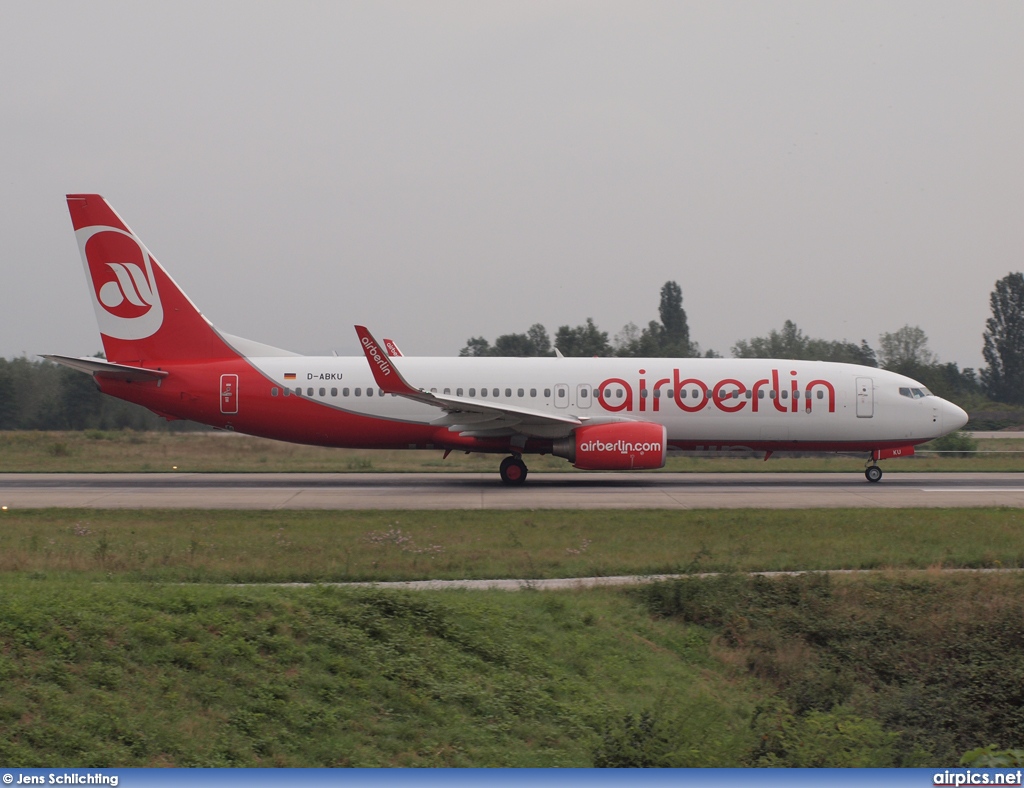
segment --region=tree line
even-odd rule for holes
[[[894,332],[880,334],[875,348],[862,338],[859,343],[809,337],[790,319],[766,335],[738,341],[730,350],[733,357],[819,360],[860,364],[899,372],[917,380],[936,394],[975,412],[991,409],[991,404],[1024,405],[1024,273],[1011,273],[997,282],[989,300],[992,313],[982,335],[985,366],[979,370],[961,368],[954,362],[941,362],[928,346],[928,337],[920,327],[906,325]],[[69,430],[92,429],[185,430],[198,428],[192,422],[168,422],[142,407],[102,395],[89,375],[44,361],[22,357],[9,360],[0,358],[0,430]],[[713,350],[705,351],[691,338],[680,285],[670,280],[661,287],[657,317],[642,328],[631,322],[612,338],[590,318],[578,326],[562,325],[552,339],[543,324],[533,324],[523,333],[502,334],[492,343],[482,336],[471,337],[460,351],[461,356],[537,357],[554,355],[556,348],[563,356],[579,356],[672,358],[721,357]]]
[[[993,403],[1024,406],[1024,274],[1012,273],[997,282],[989,300],[993,316],[987,320],[983,336],[983,353],[987,366],[978,371],[950,362],[942,363],[928,345],[927,334],[918,326],[906,325],[896,331],[880,334],[876,348],[863,339],[857,342],[809,337],[790,319],[766,335],[738,341],[730,350],[734,358],[772,358],[831,361],[858,364],[894,371],[916,379],[938,396],[944,397],[970,410],[984,408]],[[565,356],[671,357],[682,358],[721,357],[715,350],[702,351],[690,334],[680,285],[670,280],[661,287],[658,311],[660,320],[651,320],[644,329],[631,322],[612,338],[589,318],[579,326],[562,325],[556,332],[553,344],[543,324],[533,324],[525,333],[500,335],[492,345],[485,337],[471,337],[459,353],[463,356],[551,356],[556,350]]]

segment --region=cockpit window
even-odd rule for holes
[[[931,392],[927,389],[922,387],[921,388],[915,387],[900,387],[899,390],[900,395],[908,398],[915,399],[931,396]]]

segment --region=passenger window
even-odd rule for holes
[[[641,389],[640,392],[640,397],[644,399],[648,398],[648,390],[646,389]]]
[[[772,399],[776,399],[777,395],[777,393],[774,389],[769,392],[769,398]]]
[[[757,393],[757,397],[760,399],[763,399],[764,397],[764,392],[763,390],[759,390]]]
[[[279,393],[279,391],[277,387],[272,387],[271,392],[271,396],[273,397],[277,397]]]
[[[824,397],[824,393],[823,391],[819,389],[816,393],[816,395],[818,399],[822,399]]]
[[[366,392],[366,396],[371,398],[374,394],[374,390],[371,388],[367,388]]]
[[[445,395],[449,395],[452,393],[451,392],[450,388],[444,388],[443,392]]]
[[[350,395],[350,391],[347,387],[342,389],[342,395],[343,397],[347,397]]]
[[[549,388],[545,388],[544,391],[544,397],[546,398],[550,398],[551,394],[551,389]]]
[[[336,388],[332,388],[331,391],[331,397],[337,397],[338,395],[338,389]]]
[[[319,396],[322,397],[326,396],[326,389],[324,388],[320,388],[319,391]]]
[[[475,397],[476,395],[476,389],[474,388],[469,388],[469,396],[471,397]]]
[[[520,388],[518,389],[517,390],[517,397],[522,398],[523,398],[525,394],[524,389]]]
[[[506,388],[505,391],[505,397],[507,398],[511,398],[512,394],[512,392],[511,388]]]
[[[686,399],[688,395],[687,390],[681,388],[680,393],[680,398],[682,399]]]
[[[620,388],[616,390],[616,395],[619,399],[620,398],[624,397],[624,390]],[[560,396],[564,396],[564,394],[560,393]]]
[[[492,388],[492,396],[496,398],[500,396],[500,392],[498,388],[494,388],[493,390]]]
[[[787,399],[788,397],[788,393],[786,390],[782,390],[781,393],[781,398],[783,399]]]
[[[285,397],[291,396],[290,395],[290,390],[287,386],[283,388],[283,393]]]
[[[537,395],[537,391],[535,388],[531,388],[530,391],[530,397],[534,399]]]
[[[361,388],[356,387],[354,391],[354,395],[357,397],[361,397]]]
[[[660,398],[662,394],[661,390],[659,389],[655,389],[653,393],[655,398]]]
[[[485,388],[481,388],[480,391],[480,396],[483,397],[487,397],[487,389]]]
[[[456,395],[460,397],[463,396],[463,389],[461,388],[457,388],[456,393]]]

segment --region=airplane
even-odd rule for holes
[[[885,370],[852,364],[778,359],[606,358],[541,358],[419,357],[402,355],[392,339],[380,344],[364,326],[355,326],[363,356],[307,357],[225,333],[208,321],[103,197],[95,194],[68,194],[67,201],[101,335],[105,359],[46,355],[47,359],[91,374],[102,392],[146,407],[167,419],[189,419],[215,428],[291,442],[332,447],[438,450],[501,455],[500,479],[511,486],[524,483],[528,472],[523,456],[550,454],[567,460],[577,469],[607,471],[663,468],[669,451],[726,452],[741,448],[770,455],[780,451],[865,454],[868,482],[883,478],[879,460],[913,455],[914,446],[963,427],[969,418],[961,408],[933,394],[914,379]]]

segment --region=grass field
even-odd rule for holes
[[[969,748],[1024,741],[1020,676],[1024,666],[1024,579],[1018,576],[906,577],[894,575],[838,581],[814,575],[774,580],[739,576],[683,581],[630,591],[548,592],[429,592],[124,584],[0,577],[0,761],[7,767],[256,766],[950,766]]]
[[[401,451],[332,449],[298,445],[228,433],[169,433],[93,430],[77,432],[0,432],[0,472],[405,472],[476,472],[496,474],[500,457],[491,455],[452,453],[445,461],[441,451]],[[741,472],[828,471],[857,473],[864,470],[864,458],[831,456],[796,457],[778,456],[765,463],[759,456],[745,458],[670,456],[665,471]],[[979,441],[980,454],[963,457],[927,455],[884,462],[885,472],[936,471],[1024,472],[1024,438]],[[573,471],[568,462],[554,457],[528,456],[530,471]]]
[[[482,578],[536,578],[729,571],[965,567],[1024,567],[1024,513],[1017,509],[875,510],[531,511],[383,511],[25,510],[0,512],[0,573],[41,576],[176,582],[312,582]]]

